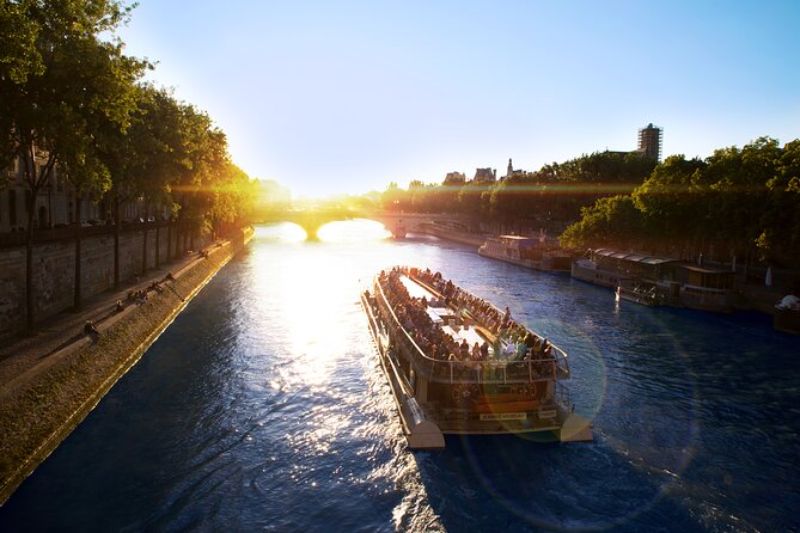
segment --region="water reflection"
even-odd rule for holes
[[[331,222],[321,227],[318,232],[318,236],[321,241],[333,243],[347,243],[377,241],[390,238],[392,234],[380,223],[372,220],[364,219],[355,219],[357,220]]]
[[[305,241],[307,237],[306,231],[302,227],[297,224],[288,222],[282,223],[255,227],[254,240],[256,243],[260,242],[270,242],[297,243]]]

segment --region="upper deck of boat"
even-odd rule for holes
[[[462,304],[456,304],[452,298],[447,298],[429,283],[414,277],[412,269],[404,269],[397,278],[413,300],[425,299],[425,312],[433,324],[460,346],[465,340],[470,349],[470,354],[443,359],[427,354],[413,339],[411,334],[401,325],[401,339],[408,348],[427,363],[424,368],[436,369],[440,373],[444,364],[445,375],[449,375],[451,380],[456,377],[474,381],[468,376],[476,371],[480,381],[487,381],[485,370],[500,371],[493,380],[505,382],[534,381],[544,379],[565,379],[569,377],[569,369],[566,352],[548,342],[549,348],[545,354],[543,337],[516,323],[517,329],[531,334],[541,344],[541,352],[523,346],[522,339],[512,340],[503,335],[497,335]],[[385,303],[390,312],[394,313],[376,279],[377,298]],[[487,353],[482,357],[474,358],[471,351],[475,344],[483,346]],[[489,308],[499,316],[504,316],[500,310],[480,299],[481,304]],[[461,289],[457,289],[460,295],[474,296]]]

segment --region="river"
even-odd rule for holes
[[[800,341],[772,330],[768,317],[743,312],[728,316],[615,302],[612,291],[572,280],[570,276],[535,272],[481,257],[466,247],[423,237],[389,241],[379,224],[352,220],[323,227],[320,242],[302,242],[291,224],[260,227],[246,251],[226,265],[87,418],[0,509],[0,531],[37,530],[176,530],[376,531],[442,529],[453,531],[602,530],[800,530],[800,467]],[[569,353],[573,375],[569,386],[578,411],[594,419],[595,443],[542,444],[521,436],[449,438],[444,452],[411,452],[406,449],[390,392],[377,360],[358,297],[378,270],[396,264],[419,265],[440,271],[466,289],[512,311],[514,318],[541,332]]]

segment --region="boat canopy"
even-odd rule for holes
[[[652,265],[659,265],[668,263],[679,262],[679,260],[672,258],[638,254],[630,252],[625,252],[604,248],[599,248],[593,251],[595,256],[617,259],[623,261]]]

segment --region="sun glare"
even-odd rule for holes
[[[355,219],[357,220],[331,222],[321,227],[318,231],[318,236],[321,241],[326,242],[339,242],[344,243],[353,242],[376,241],[385,239],[391,237],[391,233],[380,223],[372,220],[364,219]]]
[[[264,226],[257,226],[255,229],[255,238],[258,240],[282,242],[301,242],[307,240],[307,235],[304,229],[300,226],[294,223],[284,222],[286,223],[275,224]]]

